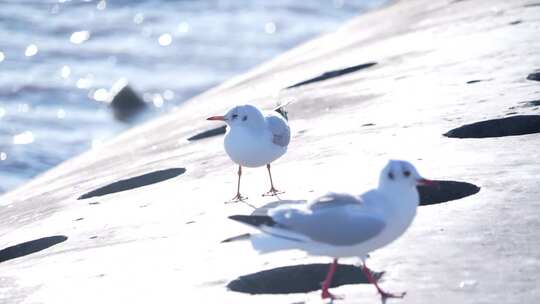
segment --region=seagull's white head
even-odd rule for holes
[[[238,127],[244,127],[252,129],[264,128],[265,123],[265,119],[261,111],[256,107],[252,105],[247,104],[237,106],[231,109],[223,116],[215,116],[207,118],[207,120],[218,120],[225,121],[231,128]]]
[[[416,191],[416,185],[435,185],[436,182],[423,178],[412,164],[406,161],[400,160],[390,160],[384,168],[381,173],[379,181],[379,188],[389,188],[406,190],[409,189]]]

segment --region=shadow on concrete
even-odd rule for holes
[[[186,172],[186,168],[169,168],[171,169],[162,170],[153,172],[138,176],[123,180],[118,181],[100,188],[91,191],[82,195],[77,199],[85,199],[98,196],[102,196],[108,194],[129,190],[136,188],[153,184],[167,180],[173,178]]]
[[[239,277],[228,284],[227,288],[234,291],[251,294],[278,294],[301,293],[320,290],[322,281],[324,280],[329,268],[330,264],[303,264],[276,268],[246,275]],[[365,277],[360,267],[352,265],[346,265],[338,264],[331,287],[335,287],[348,284],[369,284],[368,280]],[[374,277],[378,280],[382,277],[383,273],[374,273]]]
[[[321,81],[351,73],[364,69],[368,68],[377,64],[376,62],[370,62],[362,64],[353,66],[342,69],[326,72],[316,77],[297,83],[285,88],[286,89],[294,88],[312,83]]]
[[[193,141],[211,137],[221,135],[226,133],[226,125],[224,125],[222,126],[204,131],[197,134],[187,139],[189,141]]]
[[[504,118],[488,120],[462,126],[451,130],[443,135],[452,138],[478,138],[501,137],[507,136],[531,134],[540,132],[540,115],[517,115]]]
[[[521,104],[523,104],[523,107],[533,107],[540,106],[540,99],[538,100],[534,100],[522,102]]]
[[[460,199],[477,193],[480,191],[480,187],[470,183],[465,182],[453,181],[449,181],[439,180],[438,183],[438,187],[432,186],[418,186],[417,188],[419,193],[421,206],[426,205],[431,205]]]
[[[532,73],[528,75],[526,79],[528,80],[535,81],[540,81],[540,72],[534,72],[536,73]]]
[[[48,248],[62,242],[67,241],[68,237],[61,235],[56,235],[33,240],[22,243],[0,250],[0,263],[13,259],[35,253]]]
[[[471,80],[466,82],[466,84],[472,84],[484,81],[485,80],[481,80],[480,79],[476,80]]]

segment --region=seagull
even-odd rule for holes
[[[260,167],[266,165],[270,180],[270,190],[262,196],[273,196],[284,192],[278,191],[274,186],[271,173],[271,163],[279,158],[286,153],[288,145],[290,141],[290,129],[286,119],[278,113],[273,111],[263,112],[253,105],[246,104],[236,106],[228,111],[224,116],[214,116],[207,118],[207,120],[216,121],[224,121],[229,127],[224,140],[225,151],[234,163],[238,164],[238,172],[237,193],[230,202],[242,201],[248,198],[240,195],[240,183],[242,171],[242,167]]]
[[[333,257],[333,262],[322,285],[322,299],[337,299],[329,290],[339,258],[352,257],[360,257],[363,271],[368,281],[374,285],[382,298],[402,298],[406,293],[393,294],[382,290],[365,261],[369,253],[394,241],[406,231],[414,219],[419,201],[416,185],[436,185],[436,182],[423,178],[411,163],[401,160],[390,160],[380,173],[378,187],[359,195],[332,192],[322,196],[306,204],[284,204],[270,209],[267,215],[233,215],[228,218],[259,229],[260,233],[237,236],[223,241],[227,242],[244,239],[250,240],[253,248],[261,253],[295,249],[303,251],[310,255]]]

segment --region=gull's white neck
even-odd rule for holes
[[[418,192],[415,187],[405,184],[395,184],[381,183],[377,189],[381,195],[385,196],[389,203],[407,204],[412,206],[417,207],[419,202],[419,197]]]
[[[397,228],[396,232],[402,230],[400,234],[405,231],[408,226],[410,225],[416,214],[416,210],[419,203],[419,196],[416,188],[405,184],[404,185],[394,184],[387,185],[381,184],[377,189],[380,195],[384,197],[384,203],[383,212],[387,214]]]

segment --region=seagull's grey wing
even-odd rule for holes
[[[338,193],[330,192],[312,201],[309,205],[309,209],[313,211],[324,208],[344,207],[348,205],[354,206],[358,206],[362,205],[362,201],[360,197],[345,193]]]
[[[385,226],[385,222],[381,218],[374,214],[370,214],[364,210],[359,206],[348,205],[344,206],[337,203],[335,207],[328,207],[316,209],[309,211],[297,209],[279,209],[272,213],[273,220],[280,225],[282,229],[297,233],[317,242],[338,246],[349,246],[358,244],[366,241],[374,237],[380,233]]]
[[[290,129],[287,123],[283,118],[276,115],[277,114],[267,114],[266,121],[269,128],[273,136],[272,141],[275,144],[284,147],[288,146],[290,139]]]

